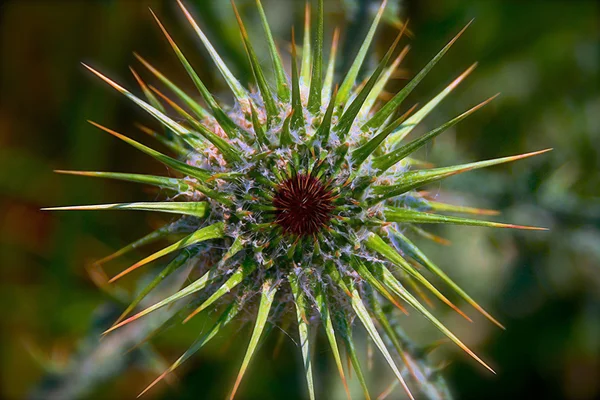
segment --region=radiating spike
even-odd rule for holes
[[[135,298],[113,324],[113,326],[119,323],[137,307],[143,299],[167,277],[183,265],[191,258],[192,254],[188,252],[181,252],[176,258],[169,263],[167,265],[162,271],[153,278],[153,280],[140,291]]]
[[[239,306],[236,302],[232,302],[220,316],[210,331],[205,334],[199,339],[180,357],[165,371],[138,395],[139,398],[187,360],[205,345],[220,332],[221,329],[225,327],[228,323],[232,321],[239,311]]]
[[[395,265],[404,271],[425,287],[439,299],[468,321],[473,322],[470,318],[448,299],[418,271],[412,266],[392,247],[386,243],[379,235],[371,234],[369,238],[366,242],[367,247],[383,256]]]
[[[288,279],[294,299],[294,303],[296,308],[300,342],[304,363],[304,370],[310,399],[315,400],[314,387],[312,368],[312,358],[309,350],[310,348],[308,320],[306,315],[307,305],[306,299],[298,281],[298,276],[293,272],[288,275]]]
[[[152,137],[176,154],[180,157],[186,157],[193,149],[186,143],[182,141],[174,141],[150,128],[138,123],[133,124],[141,131],[147,135]],[[173,136],[173,138],[178,138],[177,136]]]
[[[303,84],[307,89],[310,85],[312,60],[311,41],[311,9],[310,2],[307,0],[305,7],[304,35],[303,38],[302,59],[301,66],[301,79]]]
[[[198,25],[190,13],[185,7],[181,1],[177,0],[180,7],[184,13],[187,19],[201,40],[229,86],[239,103],[243,106],[248,106],[250,99],[247,91],[240,83],[227,66]]]
[[[257,6],[261,20],[262,25],[265,32],[270,53],[277,82],[277,93],[281,101],[288,102],[290,99],[290,89],[288,85],[288,82],[283,64],[281,60],[281,56],[274,41],[268,21],[260,0],[256,0]]]
[[[471,21],[420,71],[405,87],[381,108],[361,129],[361,130],[365,131],[379,127],[401,104],[412,91],[422,80],[444,55],[471,23]]]
[[[546,228],[527,226],[499,223],[481,220],[435,214],[419,211],[406,209],[402,208],[388,207],[385,212],[385,217],[388,222],[407,223],[436,223],[460,225],[500,228],[506,228],[530,230],[548,230]]]
[[[118,91],[123,94],[151,115],[168,128],[174,132],[180,137],[194,148],[201,147],[201,143],[194,139],[193,135],[191,135],[190,131],[183,127],[161,112],[147,103],[141,100],[122,87],[92,68],[85,64],[81,64]]]
[[[430,271],[439,277],[466,301],[492,322],[504,330],[506,328],[500,323],[486,311],[438,267],[417,247],[405,236],[395,229],[390,229],[390,233],[399,241],[402,248],[423,265]]]
[[[303,108],[301,98],[300,86],[297,63],[297,53],[295,37],[295,31],[292,26],[292,57],[291,61],[292,75],[292,108],[294,112],[294,118],[292,122],[292,127],[295,129],[301,129],[304,125],[304,121]]]
[[[438,244],[446,246],[450,246],[452,244],[450,240],[447,239],[434,234],[419,227],[413,224],[408,225],[409,229],[418,235],[424,238],[432,241]]]
[[[272,283],[269,279],[262,284],[261,297],[258,310],[255,324],[249,344],[229,399],[233,400],[250,361],[258,345],[261,336],[267,321],[268,315],[276,293],[277,291],[277,286]]]
[[[147,99],[150,104],[155,108],[160,111],[164,113],[165,111],[163,106],[149,89],[147,84],[143,81],[136,71],[131,67],[129,68],[139,85]]]
[[[337,85],[330,100],[326,112],[316,133],[315,134],[315,139],[320,141],[321,145],[324,145],[328,142],[330,134],[333,115],[335,107],[338,90]]]
[[[467,214],[480,215],[486,215],[493,216],[501,214],[498,210],[483,209],[463,206],[453,205],[441,202],[434,201],[427,199],[427,205],[431,210],[439,212],[446,212]]]
[[[258,140],[261,144],[265,146],[269,146],[270,142],[266,135],[264,127],[260,122],[257,112],[254,106],[250,103],[251,110],[251,114],[254,132]]]
[[[405,126],[400,129],[387,139],[390,145],[395,145],[405,138],[414,128],[419,123],[449,94],[474,70],[478,63],[474,63],[447,87],[430,101],[407,121]]]
[[[216,268],[212,268],[202,276],[189,285],[170,296],[134,315],[116,324],[104,332],[103,331],[103,336],[154,311],[179,300],[203,289],[209,284],[215,281],[220,275],[220,271]]]
[[[338,27],[334,30],[332,42],[325,79],[323,85],[322,96],[325,102],[329,101],[330,99],[333,88],[333,83],[335,72],[335,68],[336,64],[338,47],[339,43],[340,31]]]
[[[355,83],[369,48],[373,40],[376,31],[387,4],[387,0],[384,0],[379,9],[363,43],[360,48],[352,65],[340,87],[339,95],[335,105],[345,105],[349,98],[352,88]]]
[[[293,143],[293,139],[291,133],[291,122],[293,119],[294,110],[292,110],[290,114],[287,116],[281,129],[280,138],[280,147],[284,148],[289,147]]]
[[[372,153],[376,151],[389,135],[408,118],[409,115],[416,109],[417,105],[415,105],[393,122],[380,133],[363,145],[352,152],[352,159],[355,164],[354,168],[358,168]]]
[[[364,121],[370,113],[376,101],[383,93],[386,85],[395,72],[402,61],[410,49],[410,45],[406,45],[402,50],[390,67],[386,68],[365,101],[359,113],[358,118],[360,121]]]
[[[198,118],[202,119],[206,118],[210,116],[209,112],[205,109],[182,90],[155,68],[151,64],[138,54],[134,52],[134,56],[153,74],[166,86],[175,93],[175,95],[187,105]]]
[[[403,345],[401,344],[396,332],[390,323],[379,302],[372,294],[370,298],[371,302],[371,308],[375,317],[383,329],[405,365],[414,378],[418,379],[416,372],[412,365],[412,360],[408,357]]]
[[[209,240],[223,238],[225,233],[224,230],[224,224],[222,221],[198,230],[181,240],[147,257],[123,271],[111,279],[108,283],[111,283],[117,280],[131,272],[157,259],[181,249],[183,249],[198,243]]]
[[[182,215],[189,215],[201,218],[205,216],[209,208],[208,203],[204,202],[137,202],[135,203],[128,203],[108,204],[96,205],[74,206],[43,208],[44,211],[64,211],[99,210],[131,210],[152,211],[177,214]]]
[[[204,181],[210,177],[210,173],[203,169],[190,165],[167,156],[144,145],[136,141],[116,132],[91,121],[87,121],[96,127],[122,140],[166,165],[182,173],[195,178],[201,181]]]
[[[83,171],[55,170],[54,172],[61,174],[80,176],[92,177],[110,179],[152,185],[160,188],[172,190],[179,192],[185,192],[189,190],[189,186],[181,179],[171,178],[159,176],[140,174],[119,173],[107,172]]]
[[[186,323],[194,316],[208,307],[223,296],[228,293],[240,283],[256,269],[256,263],[248,258],[231,276],[230,278],[201,305],[192,312],[182,323]]]
[[[214,133],[180,107],[174,102],[168,98],[153,86],[149,87],[155,92],[173,108],[180,115],[187,120],[200,135],[213,144],[221,153],[224,159],[231,163],[236,163],[241,161],[240,152],[226,140]]]
[[[368,388],[356,351],[352,334],[352,328],[348,316],[341,314],[344,312],[340,312],[336,314],[336,322],[340,328],[342,339],[343,337],[347,355],[352,366],[353,367],[364,394],[365,400],[371,400]],[[350,366],[348,371],[351,371]]]
[[[314,114],[319,113],[322,103],[322,92],[323,78],[322,74],[323,62],[323,30],[324,20],[323,0],[318,0],[317,11],[316,32],[313,50],[312,63],[312,72],[308,104],[307,109]]]
[[[239,136],[240,130],[242,129],[235,124],[218,104],[210,92],[196,73],[191,65],[180,50],[167,31],[155,14],[150,10],[157,23],[185,69],[213,113],[214,117],[227,135],[231,138]]]
[[[361,260],[354,256],[351,256],[350,264],[355,271],[366,281],[384,297],[405,314],[408,315],[406,309],[401,305],[398,302],[389,292],[384,286],[383,283],[379,282],[372,274]]]
[[[387,287],[417,310],[451,340],[488,370],[495,373],[491,368],[465,345],[436,318],[413,296],[408,292],[385,266],[379,264],[378,269],[379,278],[385,283]]]
[[[457,124],[473,113],[487,104],[499,95],[495,95],[446,123],[422,136],[404,145],[389,153],[376,158],[373,161],[373,166],[381,172],[385,171],[432,140],[443,132]],[[405,125],[404,130],[408,126],[409,122],[408,120]]]
[[[389,61],[399,41],[402,36],[403,32],[400,32],[393,44],[392,44],[374,72],[373,73],[363,88],[360,92],[344,112],[336,126],[336,129],[341,138],[344,138],[350,130],[356,118],[368,96],[378,80],[385,67]]]
[[[448,177],[473,170],[510,162],[545,153],[553,149],[548,149],[540,151],[519,155],[465,164],[455,166],[438,168],[418,171],[411,171],[404,173],[401,177],[401,183],[389,186],[374,186],[374,192],[380,196],[375,198],[375,202],[394,197],[421,186],[444,179]]]
[[[334,282],[343,290],[351,293],[350,302],[358,317],[367,331],[369,335],[384,357],[400,383],[411,400],[415,400],[403,377],[377,330],[358,292],[355,287],[348,288],[342,279],[338,271],[333,268],[329,267],[327,271]]]
[[[94,264],[99,266],[115,259],[143,246],[151,244],[168,236],[176,232],[177,230],[177,222],[166,225],[123,247],[117,251],[95,262]],[[108,284],[108,278],[107,281]]]
[[[315,298],[331,350],[341,379],[348,399],[351,400],[350,392],[347,383],[336,339],[327,298],[322,284],[316,282],[315,291]]]
[[[270,88],[265,77],[261,66],[257,56],[254,50],[245,27],[233,0],[231,2],[240,30],[245,49],[247,53],[251,67],[267,112],[267,118],[270,122],[278,116],[278,110]]]

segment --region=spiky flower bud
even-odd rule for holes
[[[258,91],[246,89],[232,74],[182,3],[178,4],[207,49],[236,99],[232,108],[219,105],[162,24],[156,19],[166,38],[205,101],[202,106],[141,57],[139,61],[175,95],[175,102],[134,74],[146,99],[141,99],[91,67],[87,68],[150,114],[164,127],[164,134],[151,132],[177,156],[170,157],[96,123],[97,127],[121,139],[179,173],[179,178],[118,173],[61,171],[66,173],[125,180],[158,186],[176,194],[173,201],[54,208],[74,210],[147,210],[178,214],[183,218],[154,232],[121,250],[118,255],[178,231],[187,231],[186,237],[136,263],[113,278],[112,282],[166,255],[180,253],[142,292],[106,333],[113,331],[162,307],[189,302],[170,320],[184,322],[207,309],[220,308],[222,313],[211,330],[147,388],[154,385],[210,340],[245,307],[254,310],[256,317],[249,345],[230,397],[234,396],[260,340],[264,338],[270,318],[296,319],[309,397],[314,398],[309,327],[320,323],[324,328],[337,368],[349,395],[337,340],[341,339],[367,399],[369,394],[352,339],[354,320],[364,327],[406,392],[412,398],[407,379],[412,372],[415,389],[424,391],[432,371],[421,364],[395,322],[396,309],[414,308],[456,344],[485,367],[492,370],[439,321],[404,285],[420,285],[463,316],[469,318],[443,295],[415,265],[420,264],[496,324],[500,325],[409,240],[402,232],[416,224],[440,223],[507,228],[538,229],[439,214],[444,211],[474,213],[481,211],[435,202],[416,189],[456,174],[532,156],[540,152],[442,168],[422,169],[409,155],[486,104],[489,99],[426,134],[406,143],[404,139],[422,119],[474,69],[473,65],[423,107],[400,111],[403,102],[464,31],[451,40],[403,89],[379,108],[374,107],[386,84],[408,50],[404,48],[391,65],[402,31],[369,78],[358,86],[356,80],[387,3],[383,2],[351,68],[338,87],[333,85],[338,35],[336,31],[326,69],[323,63],[323,0],[317,1],[315,30],[310,30],[311,7],[307,9],[300,69],[293,38],[290,75],[285,71],[260,1],[256,0],[276,76],[275,91],[270,87],[239,14],[233,5]],[[186,265],[196,267],[197,280],[168,297],[130,317],[143,298],[170,274]],[[271,312],[274,301],[292,303],[292,307],[280,307],[274,316]],[[167,115],[167,107],[177,115],[177,121]],[[260,300],[250,300],[258,292]]]

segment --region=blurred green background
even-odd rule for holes
[[[480,61],[477,69],[421,126],[416,135],[447,120],[499,91],[503,95],[423,151],[420,157],[440,166],[554,147],[554,152],[518,163],[456,177],[430,189],[458,203],[500,210],[504,221],[550,227],[550,232],[494,231],[482,228],[448,227],[435,231],[454,242],[448,247],[424,243],[432,258],[508,327],[502,332],[478,316],[472,325],[449,314],[443,320],[499,372],[493,377],[449,344],[433,354],[435,361],[451,360],[443,371],[457,399],[543,398],[584,400],[600,398],[600,55],[600,3],[592,1],[416,0],[394,2],[373,52],[373,60],[395,36],[394,18],[410,19],[411,50],[389,90],[393,92],[422,67],[462,26],[475,17],[473,24],[405,104],[424,103],[473,62]],[[154,379],[163,362],[173,361],[199,334],[201,323],[163,335],[152,345],[124,355],[126,346],[98,356],[98,333],[120,311],[107,294],[95,286],[85,267],[163,222],[160,216],[143,213],[95,213],[52,214],[38,210],[43,206],[130,201],[156,198],[159,194],[134,185],[56,175],[52,169],[70,169],[165,173],[165,169],[121,142],[87,124],[88,118],[149,143],[135,128],[134,122],[153,123],[148,116],[81,68],[80,61],[92,64],[129,88],[136,86],[127,66],[141,70],[131,52],[138,51],[185,88],[193,88],[150,16],[148,6],[157,12],[203,78],[224,102],[230,98],[212,63],[173,2],[156,0],[125,1],[21,0],[0,4],[0,279],[0,399],[49,398],[51,393],[94,399],[130,399]],[[182,368],[172,389],[162,383],[146,397],[158,399],[224,398],[234,378],[249,331],[230,331],[238,340],[219,339]],[[274,361],[272,338],[253,362],[238,399],[296,399],[305,396],[298,352],[288,338]],[[247,80],[248,68],[228,0],[188,0],[200,22],[235,71]],[[367,0],[326,0],[327,36],[337,24],[343,28],[344,54],[353,54],[377,5]],[[264,0],[269,19],[285,53],[292,23],[301,31],[302,1]],[[317,350],[317,384],[323,399],[344,398],[328,352]],[[439,338],[437,332],[419,317],[406,318],[407,330],[423,344]],[[252,0],[237,0],[254,38],[263,43]],[[377,395],[392,379],[378,366],[368,374]],[[123,268],[133,257],[106,265],[109,275]],[[403,396],[398,388],[390,398]]]

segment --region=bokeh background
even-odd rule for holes
[[[476,20],[405,104],[423,103],[476,60],[479,68],[419,127],[416,135],[445,121],[499,91],[503,95],[422,151],[420,157],[440,166],[554,147],[555,151],[533,159],[449,179],[430,189],[459,203],[501,210],[503,221],[547,226],[550,232],[495,231],[483,228],[448,227],[435,231],[453,242],[448,247],[424,243],[432,258],[507,326],[503,332],[477,316],[471,325],[437,308],[436,313],[499,371],[494,377],[448,344],[433,353],[433,362],[451,361],[442,370],[456,399],[538,398],[583,400],[600,398],[600,54],[600,3],[592,1],[413,0],[393,1],[372,53],[372,65],[395,35],[397,19],[410,19],[412,49],[388,90],[392,93],[411,77],[470,19]],[[131,53],[138,51],[185,88],[194,89],[146,9],[151,6],[161,17],[198,71],[224,101],[229,97],[210,59],[172,1],[12,0],[0,4],[0,395],[2,399],[49,398],[120,399],[134,398],[168,361],[172,361],[199,335],[203,322],[172,331],[133,351],[117,340],[99,350],[98,334],[122,307],[96,285],[88,272],[89,264],[147,232],[148,227],[162,224],[161,216],[133,212],[53,214],[39,210],[43,206],[146,200],[160,195],[135,185],[55,175],[53,169],[70,169],[165,173],[164,168],[123,143],[88,125],[87,118],[149,142],[135,127],[134,122],[153,123],[145,114],[86,72],[78,62],[88,62],[129,87],[136,87],[127,66],[142,70]],[[240,328],[233,341],[223,336],[183,367],[171,387],[161,384],[146,397],[156,399],[224,398],[235,376],[249,332]],[[293,341],[286,339],[277,357],[273,356],[274,338],[265,344],[245,379],[238,399],[295,399],[304,397],[301,363]],[[250,75],[228,0],[186,0],[236,73],[246,79]],[[367,0],[326,0],[327,37],[336,25],[343,27],[344,54],[352,55],[370,22],[376,4]],[[292,23],[301,31],[302,1],[263,0],[282,49],[286,52]],[[317,351],[317,384],[324,399],[344,398],[327,351]],[[424,343],[440,338],[436,331],[418,317],[406,318],[406,329]],[[263,42],[252,0],[237,0],[254,38]],[[377,365],[368,375],[376,395],[392,381]],[[107,271],[110,275],[136,258],[109,263]],[[133,281],[115,289],[121,294],[133,289]],[[388,398],[402,398],[400,389]]]

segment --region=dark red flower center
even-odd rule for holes
[[[325,226],[331,217],[331,213],[334,208],[333,202],[334,196],[329,187],[316,178],[305,174],[299,174],[286,180],[279,185],[273,200],[273,204],[276,209],[276,223],[283,228],[285,233],[301,236],[314,235]]]

